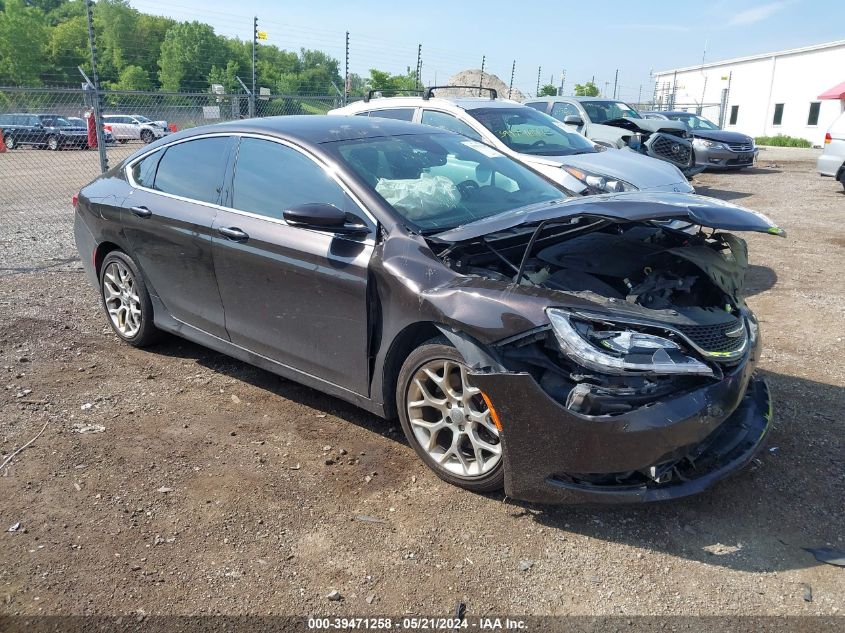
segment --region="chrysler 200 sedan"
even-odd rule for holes
[[[632,192],[577,198],[492,148],[457,134],[406,122],[370,118],[304,116],[241,121],[182,131],[145,147],[82,189],[76,202],[75,238],[90,280],[98,287],[107,320],[119,338],[135,347],[151,344],[161,332],[170,332],[356,404],[382,417],[399,417],[407,439],[422,460],[443,480],[480,493],[504,488],[509,496],[529,501],[652,501],[693,495],[744,466],[762,445],[771,416],[768,388],[753,372],[761,346],[757,321],[743,301],[742,286],[747,260],[746,243],[728,230],[783,234],[764,215],[692,194]]]

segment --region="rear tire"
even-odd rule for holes
[[[136,347],[145,347],[157,341],[162,333],[153,324],[153,307],[142,276],[134,261],[124,252],[116,250],[108,253],[102,264],[99,277],[101,302],[110,325],[115,333],[125,342]]]
[[[12,150],[18,147],[17,143],[14,137],[10,134],[4,136],[4,143],[8,150]]]
[[[845,189],[845,170],[844,168],[841,172],[840,170],[839,179],[840,183],[843,185],[843,189]]]
[[[486,493],[501,489],[504,484],[504,474],[501,438],[479,389],[471,386],[467,380],[468,369],[459,352],[441,337],[427,342],[413,351],[404,362],[397,380],[396,401],[402,427],[408,441],[423,462],[446,482],[478,493]]]

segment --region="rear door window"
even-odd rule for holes
[[[159,162],[154,181],[154,188],[160,191],[198,201],[209,203],[219,203],[231,142],[231,137],[211,137],[178,143],[167,147]]]
[[[148,188],[153,188],[155,184],[155,178],[158,165],[164,151],[158,151],[149,155],[140,161],[134,164],[132,168],[132,179],[140,186]]]
[[[554,104],[551,111],[551,115],[555,118],[563,122],[566,116],[576,116],[581,117],[577,107],[572,104],[560,102]]]
[[[422,114],[421,123],[444,129],[458,133],[475,140],[482,140],[481,136],[471,127],[451,114],[425,109]]]
[[[415,108],[394,108],[392,109],[382,109],[370,111],[369,116],[374,117],[385,118],[412,122],[414,116]]]

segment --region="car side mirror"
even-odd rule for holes
[[[568,115],[564,117],[563,123],[567,125],[572,125],[578,127],[582,126],[584,123],[583,119],[577,115]]]
[[[291,226],[340,234],[364,234],[369,233],[370,229],[361,218],[351,213],[345,212],[331,204],[323,203],[305,203],[286,209],[283,213],[284,220]]]

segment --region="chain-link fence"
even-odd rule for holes
[[[72,237],[72,196],[101,173],[101,156],[89,128],[88,118],[94,109],[96,94],[88,89],[0,88],[0,124],[6,152],[0,151],[0,222],[4,228],[4,237],[0,239],[0,274],[66,262],[75,256]],[[102,91],[101,121],[105,163],[114,166],[145,144],[172,132],[191,127],[247,117],[252,110],[256,116],[303,114],[322,114],[341,105],[339,96],[309,95],[259,97],[253,105],[247,94],[192,94],[122,91]]]

